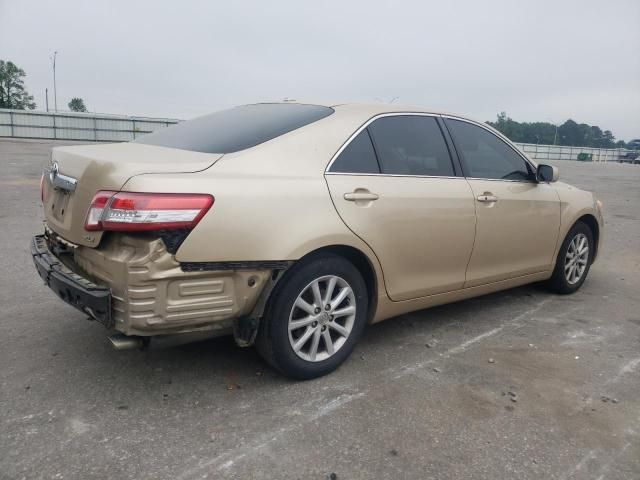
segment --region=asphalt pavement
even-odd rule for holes
[[[254,479],[638,479],[640,474],[640,165],[557,162],[562,180],[595,192],[604,203],[606,228],[600,256],[582,289],[572,296],[557,296],[533,285],[409,314],[370,327],[351,358],[334,374],[304,383],[287,380],[268,367],[252,349],[239,349],[229,337],[164,350],[115,352],[109,345],[105,329],[57,299],[39,280],[28,252],[31,236],[43,231],[38,187],[42,163],[48,158],[51,142],[0,140],[0,267],[0,479],[172,479],[231,478]]]

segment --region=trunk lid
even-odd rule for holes
[[[85,231],[84,225],[89,207],[96,192],[100,190],[110,190],[119,191],[129,178],[138,174],[169,173],[192,173],[207,169],[223,156],[220,154],[210,154],[135,143],[123,143],[62,147],[53,147],[51,158],[44,169],[43,192],[43,207],[48,227],[63,238],[73,243],[91,247],[97,247],[103,233],[99,231]],[[57,187],[53,185],[50,173],[53,169],[58,175]],[[64,182],[58,181],[67,177],[76,181],[75,188]]]

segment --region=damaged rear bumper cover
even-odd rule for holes
[[[128,336],[152,336],[209,331],[212,337],[235,333],[243,339],[252,335],[240,334],[246,325],[245,319],[256,319],[261,316],[266,299],[280,273],[292,262],[216,262],[190,265],[186,268],[169,252],[161,239],[147,236],[111,235],[103,240],[100,248],[77,247],[71,248],[53,233],[33,237],[31,248],[34,264],[45,284],[64,301],[105,326]]]
[[[112,328],[114,324],[111,312],[111,292],[109,288],[97,285],[69,269],[54,256],[49,249],[44,235],[38,235],[33,237],[31,244],[31,254],[38,273],[46,285],[59,297],[67,303],[91,317],[108,328]]]

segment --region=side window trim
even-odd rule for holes
[[[374,139],[368,127],[368,126],[371,122],[363,129],[366,131],[372,146],[378,167],[378,175],[382,175],[383,173],[382,166],[378,152],[378,148]]]
[[[325,171],[325,175],[329,174],[338,175],[375,175],[381,173],[380,163],[371,134],[367,128],[359,128],[341,147],[331,160]]]
[[[341,146],[333,156],[325,169],[324,175],[368,175],[405,177],[432,178],[465,178],[464,172],[459,167],[460,161],[454,146],[454,151],[451,150],[447,136],[440,123],[442,115],[434,113],[412,112],[390,112],[376,115],[370,118],[355,131]],[[454,176],[435,176],[423,175],[401,174],[389,174],[383,173],[377,147],[375,141],[368,128],[376,119],[393,116],[422,116],[435,118],[445,141],[454,172]],[[362,173],[332,172],[331,168],[334,162],[352,141],[365,129],[366,129],[373,146],[380,173]]]
[[[454,117],[445,116],[441,116],[441,119],[447,133],[447,138],[451,141],[453,148],[456,153],[456,158],[462,174],[465,178],[471,178],[468,174],[467,169],[462,157],[462,153],[459,149],[457,144],[454,139],[448,124],[447,119],[458,119]]]
[[[450,133],[441,115],[437,117],[437,122],[445,141],[450,157],[454,170],[456,176],[460,176],[465,177],[463,166],[460,158],[454,144]]]
[[[444,123],[451,138],[462,168],[463,174],[467,179],[476,179],[492,181],[514,182],[523,183],[537,183],[535,179],[524,180],[508,179],[502,179],[475,177],[469,176],[462,151],[458,148],[456,140],[448,125],[448,120],[454,120],[464,122],[481,128],[498,139],[506,145],[520,157],[530,169],[532,175],[535,175],[536,168],[526,156],[516,148],[512,146],[510,142],[506,141],[490,129],[480,123],[463,118],[450,115],[443,115]]]

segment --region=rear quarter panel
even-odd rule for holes
[[[161,191],[201,193],[210,193],[215,198],[213,206],[183,243],[176,254],[176,260],[183,262],[240,261],[263,260],[295,260],[320,247],[339,244],[359,248],[365,245],[348,229],[337,215],[323,178],[264,176],[207,176],[195,174],[178,175],[145,175],[133,178],[126,185],[124,189],[134,191]]]
[[[201,172],[178,174],[147,174],[134,176],[123,186],[123,190],[142,192],[209,193],[215,198],[213,206],[183,243],[176,254],[176,260],[183,262],[297,260],[307,254],[320,248],[335,245],[345,245],[358,249],[367,256],[377,276],[378,292],[385,292],[381,269],[373,251],[347,228],[335,210],[324,176],[324,171],[332,156],[355,130],[368,119],[368,112],[356,114],[333,115],[308,126],[244,151],[225,155],[210,168]]]

